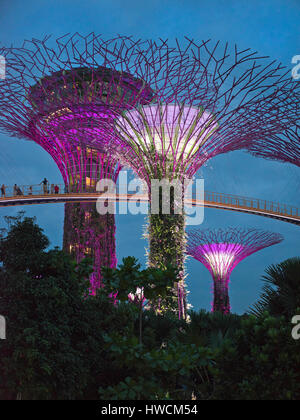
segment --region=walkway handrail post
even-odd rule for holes
[[[205,191],[204,194],[204,203],[211,204],[215,207],[221,207],[230,209],[234,207],[249,212],[264,212],[264,215],[272,214],[274,218],[277,215],[295,218],[294,222],[300,224],[300,213],[298,207],[277,203],[270,201],[245,197],[241,196]],[[0,202],[7,203],[6,205],[20,205],[21,200],[20,197],[20,193],[23,197],[30,197],[29,203],[33,204],[32,197],[37,197],[37,201],[39,196],[49,196],[51,202],[51,195],[55,195],[55,191],[51,193],[51,188],[49,183],[49,194],[48,191],[44,192],[43,184],[34,184],[28,185],[19,186],[20,191],[18,194],[13,186],[6,186],[5,196],[0,195]],[[66,188],[65,184],[53,183],[59,187],[59,196],[67,196],[74,197],[73,202],[79,194],[84,194],[83,201],[87,200],[89,193],[93,195],[92,200],[95,200],[95,195],[98,195],[96,191],[88,190],[84,192],[82,190],[82,186],[77,185],[70,188]],[[203,202],[196,198],[192,197],[192,202],[196,205],[203,205]],[[123,194],[122,199],[126,199]],[[13,198],[13,200],[8,199]]]

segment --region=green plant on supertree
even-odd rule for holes
[[[149,265],[164,267],[167,263],[177,264],[180,274],[174,288],[174,302],[179,300],[179,307],[173,306],[181,318],[186,316],[185,281],[184,265],[185,235],[185,220],[183,204],[185,195],[184,183],[188,184],[207,160],[219,154],[242,149],[247,149],[256,138],[266,139],[279,134],[293,125],[297,118],[297,106],[295,101],[299,87],[291,79],[289,70],[248,49],[241,50],[209,41],[204,41],[198,44],[193,40],[186,39],[184,44],[172,47],[165,41],[151,43],[142,51],[137,75],[155,92],[150,104],[138,106],[122,113],[120,117],[114,120],[116,138],[111,140],[122,163],[132,168],[138,176],[147,183],[150,202],[152,197],[152,180],[177,181],[182,186],[180,201],[170,199],[175,211],[164,215],[162,209],[164,199],[160,199],[158,214],[152,213],[153,201],[150,206],[148,234],[149,244]],[[177,213],[176,209],[181,206],[181,211]]]

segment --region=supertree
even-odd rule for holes
[[[21,48],[8,48],[0,50],[6,61],[6,78],[1,82],[0,103],[0,128],[10,135],[31,140],[37,143],[50,154],[62,174],[67,192],[84,192],[95,191],[97,182],[105,177],[116,182],[121,166],[119,162],[105,146],[112,131],[112,122],[118,111],[130,108],[138,103],[145,104],[151,99],[152,93],[142,82],[124,70],[131,60],[130,51],[133,43],[125,45],[126,38],[120,40],[119,46],[115,46],[115,40],[104,41],[101,37],[91,34],[85,37],[76,34],[57,39],[55,43],[48,37],[41,41],[36,40],[26,41]],[[94,262],[94,272],[91,277],[92,289],[101,286],[101,266],[116,267],[115,232],[115,218],[113,214],[98,215],[95,204],[85,203],[65,204],[64,249],[73,255],[79,261],[86,255],[92,257]]]
[[[282,66],[249,50],[240,50],[205,41],[197,45],[194,41],[186,39],[181,45],[177,42],[171,47],[167,41],[137,41],[127,37],[117,37],[108,41],[92,34],[85,38],[77,35],[57,40],[55,48],[46,45],[49,40],[26,42],[22,49],[5,49],[0,52],[7,60],[7,77],[4,82],[0,100],[0,127],[13,135],[28,138],[37,142],[50,151],[62,173],[80,165],[79,178],[77,169],[68,180],[67,187],[78,189],[78,185],[86,187],[93,184],[92,180],[84,171],[91,156],[108,154],[120,159],[122,164],[130,165],[138,175],[147,181],[151,196],[151,180],[156,179],[180,180],[191,179],[206,160],[220,153],[248,147],[250,142],[257,137],[276,135],[290,126],[295,117],[295,98],[297,87]],[[180,309],[180,313],[184,314],[185,299],[183,294],[185,226],[183,214],[176,214],[174,197],[171,204],[171,214],[165,215],[160,209],[157,215],[151,213],[149,221],[149,265],[163,267],[170,263],[178,266],[180,274],[176,286]],[[71,157],[67,156],[57,133],[66,134],[67,143],[72,144]],[[56,151],[62,149],[61,155]]]
[[[269,160],[274,160],[282,162],[287,162],[295,165],[299,167],[300,165],[300,125],[298,124],[293,127],[289,128],[279,135],[274,135],[267,139],[263,138],[258,138],[250,145],[249,150],[252,155],[259,157],[265,158]],[[298,121],[300,117],[300,113],[299,112]]]
[[[248,256],[264,248],[280,243],[284,239],[280,234],[268,232],[257,229],[250,228],[246,229],[238,228],[229,228],[224,230],[220,229],[207,230],[194,229],[189,231],[187,245],[187,254],[199,261],[209,270],[212,276],[214,285],[214,298],[212,306],[213,311],[219,311],[225,313],[230,313],[229,287],[230,277],[231,273],[238,263]]]
[[[150,85],[155,93],[151,104],[141,105],[123,113],[121,117],[115,119],[116,137],[113,142],[122,161],[130,165],[140,178],[144,179],[148,185],[150,202],[152,195],[152,180],[178,181],[181,186],[180,201],[172,188],[170,208],[169,214],[163,214],[164,199],[160,193],[158,206],[151,202],[148,231],[149,245],[149,265],[165,267],[168,263],[179,267],[178,281],[174,288],[179,304],[179,313],[184,318],[186,303],[184,290],[185,228],[185,218],[182,204],[184,200],[184,180],[191,180],[203,164],[209,159],[219,154],[240,149],[247,149],[255,139],[277,135],[292,125],[297,117],[295,98],[300,87],[292,81],[288,70],[248,49],[239,51],[237,47],[230,49],[227,44],[223,47],[218,43],[204,41],[197,45],[192,40],[186,40],[184,45],[171,48],[164,41],[153,43],[140,55],[142,65],[137,74],[139,78],[148,82],[148,72],[153,80]]]

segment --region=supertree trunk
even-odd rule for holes
[[[99,288],[103,286],[102,280],[101,267],[106,266],[106,267],[115,268],[117,264],[116,254],[115,235],[116,228],[115,223],[115,217],[113,214],[99,215],[96,210],[94,203],[67,203],[65,207],[64,238],[64,250],[74,256],[78,263],[85,257],[92,257],[94,270],[90,278],[92,294]]]
[[[178,281],[175,282],[173,292],[170,298],[156,302],[154,306],[158,311],[163,312],[166,310],[170,310],[178,312],[179,318],[184,319],[186,316],[186,303],[184,279],[185,279],[184,269],[185,253],[185,219],[183,215],[155,215],[149,214],[149,221],[148,231],[149,241],[149,257],[148,262],[150,267],[156,267],[164,269],[167,265],[171,265],[175,267],[179,270]]]
[[[212,276],[214,287],[214,297],[212,305],[213,312],[221,312],[228,315],[231,311],[229,296],[229,285],[230,275],[233,270],[243,259],[260,250],[279,243],[284,239],[280,234],[273,233],[252,228],[230,228],[224,229],[195,229],[189,231],[187,245],[187,254],[191,256],[200,262],[208,269]]]
[[[216,276],[215,275],[213,279],[214,281],[214,295],[213,308],[213,312],[220,312],[224,314],[230,314],[231,311],[229,293],[229,279],[225,278],[221,278]]]
[[[93,33],[85,37],[78,33],[57,39],[56,48],[50,39],[26,41],[20,48],[0,48],[0,54],[13,65],[7,67],[5,83],[1,85],[0,106],[0,129],[10,135],[29,139],[41,145],[54,158],[68,186],[77,185],[81,188],[104,177],[92,169],[105,160],[107,154],[117,157],[123,164],[131,167],[140,178],[147,181],[154,179],[192,179],[205,162],[219,154],[242,149],[252,150],[253,142],[262,139],[274,139],[276,143],[282,138],[295,139],[298,132],[293,130],[299,119],[299,85],[291,78],[290,71],[278,63],[251,50],[207,40],[198,41],[186,38],[183,43],[176,41],[172,46],[165,41],[139,41],[126,36],[106,40]],[[254,148],[265,149],[263,143]],[[181,267],[181,258],[177,266]]]
[[[180,319],[186,319],[186,306],[185,279],[185,246],[186,242],[185,225],[185,214],[175,214],[175,200],[174,189],[170,190],[170,210],[169,214],[163,214],[163,200],[162,191],[159,192],[159,213],[153,215],[150,208],[148,231],[149,249],[148,262],[149,266],[165,269],[169,264],[178,269],[178,281],[175,282],[173,290],[171,294],[168,298],[163,300],[159,299],[153,306],[157,311],[162,313],[167,310],[177,312]],[[183,197],[180,205],[183,213]]]

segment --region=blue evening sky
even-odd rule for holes
[[[240,48],[251,48],[280,61],[290,68],[292,56],[300,54],[299,40],[300,36],[300,0],[149,0],[110,0],[0,0],[0,46],[19,46],[24,39],[43,38],[47,33],[57,37],[77,31],[85,35],[93,31],[107,37],[123,34],[141,38],[180,38],[185,35],[200,40],[209,38],[237,43]],[[300,206],[299,188],[300,182],[299,169],[290,165],[256,159],[241,151],[214,157],[198,175],[204,177],[206,190],[263,198],[288,204]],[[246,259],[236,267],[231,277],[231,300],[233,311],[242,313],[257,299],[262,285],[261,278],[265,268],[269,265],[299,254],[299,228],[289,224],[257,216],[218,210],[206,209],[203,227],[251,226],[282,233],[286,239],[283,243],[256,253]],[[45,175],[51,182],[62,182],[61,176],[50,156],[34,143],[11,138],[0,134],[0,184],[38,184]],[[145,241],[141,239],[145,223],[145,216],[129,216],[117,216],[117,237],[118,259],[128,255],[136,255],[145,265]],[[195,309],[204,308],[209,309],[211,300],[211,279],[208,271],[197,261],[187,259],[189,299]],[[64,211],[63,205],[23,206],[29,216],[34,216],[50,238],[52,246],[62,246],[63,219]],[[4,226],[3,215],[16,215],[17,208],[1,208],[0,213],[0,227]]]

